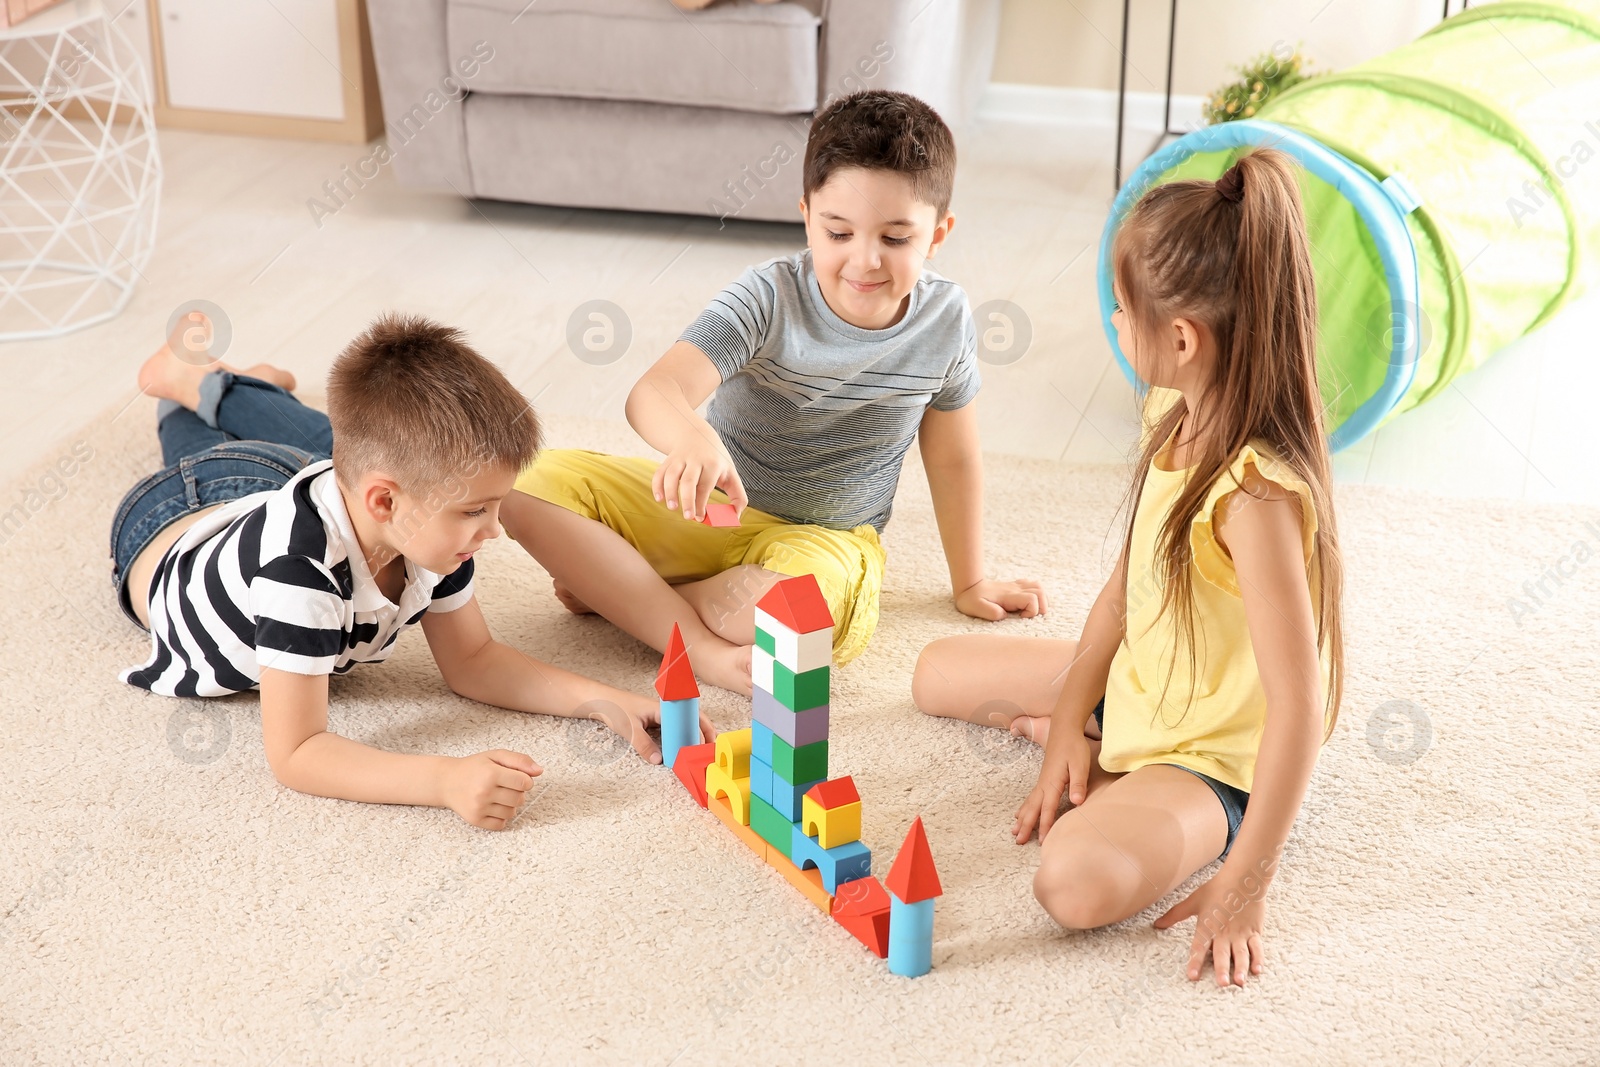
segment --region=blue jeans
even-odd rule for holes
[[[216,370],[201,380],[199,404],[194,412],[166,400],[158,408],[157,429],[166,468],[140,481],[122,498],[111,527],[112,582],[122,611],[137,624],[126,585],[127,573],[134,560],[167,526],[193,512],[260,492],[279,489],[307,465],[332,457],[332,435],[327,416],[300,403],[292,394],[265,381]]]

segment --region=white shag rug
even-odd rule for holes
[[[117,683],[117,670],[142,659],[146,640],[115,609],[108,580],[107,528],[122,491],[158,464],[151,401],[102,417],[0,495],[0,633],[0,1063],[1049,1063],[1593,1064],[1600,992],[1600,513],[1571,508],[1451,500],[1348,487],[1338,493],[1348,566],[1346,702],[1269,896],[1268,973],[1238,991],[1183,977],[1192,924],[1157,933],[1149,922],[1179,894],[1124,924],[1083,935],[1061,932],[1030,896],[1038,846],[1010,842],[1011,815],[1036,778],[1040,750],[977,725],[925,718],[910,705],[909,674],[925,642],[961,630],[1074,637],[1109,566],[1124,471],[989,457],[986,523],[991,574],[1042,578],[1053,601],[1048,618],[989,627],[954,611],[921,468],[910,462],[889,534],[882,626],[867,654],[837,674],[830,751],[834,772],[855,775],[880,878],[914,816],[923,817],[942,878],[931,975],[901,980],[759,861],[662,769],[645,765],[589,722],[506,712],[458,699],[440,681],[420,631],[406,636],[392,660],[336,682],[330,724],[345,735],[397,750],[462,754],[498,746],[528,751],[547,768],[527,812],[505,834],[473,830],[448,810],[370,806],[302,796],[276,784],[264,759],[254,695],[209,702],[163,700]],[[569,617],[551,597],[545,573],[514,544],[501,539],[479,556],[479,594],[498,637],[540,658],[646,692],[659,657],[598,619]],[[551,418],[551,443],[636,451],[626,426]],[[722,729],[748,722],[748,703],[707,688],[705,706]]]

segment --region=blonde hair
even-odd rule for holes
[[[540,426],[532,408],[498,368],[465,343],[460,331],[417,316],[390,314],[378,318],[337,356],[328,378],[328,413],[332,428],[334,469],[339,480],[350,489],[368,472],[383,472],[407,492],[420,494],[487,468],[519,471],[533,460],[540,446]]]
[[[1247,442],[1264,441],[1284,465],[1309,487],[1317,521],[1313,561],[1320,587],[1315,608],[1318,652],[1326,651],[1331,662],[1326,712],[1327,731],[1331,734],[1341,700],[1344,666],[1342,627],[1343,566],[1331,496],[1331,473],[1316,366],[1317,302],[1296,164],[1280,150],[1258,149],[1244,153],[1220,179],[1175,181],[1149,190],[1130,211],[1113,242],[1113,269],[1136,346],[1156,352],[1165,326],[1180,316],[1202,322],[1215,337],[1217,353],[1212,380],[1206,384],[1206,425],[1198,436],[1193,471],[1157,534],[1155,574],[1164,576],[1161,611],[1175,613],[1177,639],[1188,649],[1191,674],[1194,670],[1195,601],[1189,562],[1190,527],[1211,489]],[[1157,419],[1136,463],[1123,558],[1131,553],[1132,521],[1151,462],[1187,414],[1182,399]]]

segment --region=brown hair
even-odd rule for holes
[[[531,406],[499,369],[464,342],[461,332],[418,316],[387,314],[377,319],[336,358],[328,378],[328,412],[332,428],[334,467],[341,482],[351,488],[363,474],[380,470],[410,493],[426,493],[449,481],[474,475],[485,467],[519,471],[538,453],[540,428]]]
[[[1342,695],[1344,661],[1341,614],[1343,569],[1331,496],[1331,473],[1316,366],[1317,302],[1296,166],[1286,154],[1269,148],[1245,152],[1219,180],[1179,180],[1150,189],[1131,210],[1113,241],[1113,271],[1136,345],[1154,353],[1173,318],[1190,318],[1210,329],[1218,349],[1212,380],[1206,385],[1204,407],[1188,422],[1197,442],[1192,473],[1157,533],[1156,575],[1164,575],[1161,611],[1175,610],[1178,640],[1186,643],[1194,671],[1195,606],[1189,562],[1190,527],[1209,491],[1248,442],[1263,441],[1310,490],[1317,523],[1312,567],[1318,580],[1317,647],[1331,659],[1326,730],[1331,733]],[[1124,559],[1131,553],[1132,520],[1149,466],[1187,413],[1182,399],[1156,420],[1139,456],[1130,494],[1132,501],[1124,543]]]
[[[949,206],[954,180],[956,155],[953,137],[947,125],[929,105],[908,93],[886,90],[864,90],[839,98],[818,113],[811,124],[803,164],[803,194],[808,204],[812,193],[826,183],[835,171],[847,168],[887,170],[909,178],[915,198],[934,207],[941,221]]]

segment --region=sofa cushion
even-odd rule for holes
[[[494,50],[471,86],[476,93],[545,95],[717,107],[781,114],[813,111],[817,104],[819,19],[805,4],[792,2],[761,4],[740,0],[686,13],[665,0],[447,0],[450,55],[471,55],[482,41]]]

